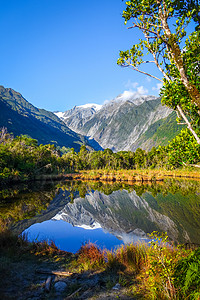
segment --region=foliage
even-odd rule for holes
[[[200,295],[200,275],[199,277],[200,271],[200,248],[196,249],[198,250],[193,251],[190,255],[183,259],[178,262],[174,271],[174,275],[175,281],[174,279],[175,286],[178,290],[179,296],[180,298],[189,299],[199,299]]]
[[[41,174],[61,174],[73,172],[77,170],[99,170],[103,169],[105,171],[127,169],[163,168],[170,169],[179,167],[185,164],[198,164],[200,160],[200,147],[188,129],[183,129],[180,134],[175,137],[166,147],[159,146],[156,150],[155,146],[148,152],[139,148],[135,152],[127,151],[121,151],[117,153],[113,153],[109,148],[102,151],[97,151],[89,152],[83,144],[77,154],[73,148],[61,155],[60,149],[56,149],[54,145],[38,145],[36,140],[24,135],[14,138],[6,132],[0,143],[0,178],[4,180],[23,180],[29,178],[33,178]]]
[[[91,270],[98,270],[105,271],[105,274],[113,274],[115,280],[126,286],[133,288],[134,292],[138,294],[143,295],[143,299],[186,299],[181,297],[186,295],[181,281],[180,283],[178,278],[183,278],[183,282],[185,279],[184,274],[191,271],[185,263],[192,260],[191,259],[194,255],[190,255],[191,251],[180,247],[178,248],[170,245],[166,234],[160,234],[154,231],[151,236],[152,239],[149,247],[144,245],[134,245],[132,244],[120,246],[116,251],[110,251],[106,250],[102,251],[94,244],[90,243],[82,246],[80,250],[76,254],[76,259],[73,259],[70,263],[70,270],[77,272],[81,272]],[[197,267],[193,276],[195,279],[195,284],[192,286],[195,296],[200,295],[198,294],[199,284],[198,272]],[[109,277],[109,287],[114,286],[114,278]],[[179,274],[180,265],[184,270],[179,277]],[[191,299],[198,299],[197,297],[195,298],[188,298]]]
[[[200,15],[199,13],[200,9],[198,4],[198,0],[176,0],[174,1],[175,15],[179,17],[179,16],[186,15],[188,12],[189,11],[191,12],[193,20],[198,23],[198,26],[194,29],[197,30],[200,25]]]
[[[174,265],[177,258],[178,251],[174,251],[174,250],[168,243],[168,238],[166,234],[159,234],[154,232],[149,236],[153,238],[150,243],[150,248],[148,252],[148,259],[147,257],[148,263],[146,273],[148,276],[147,281],[148,287],[152,294],[155,294],[156,297],[160,297],[160,299],[166,298],[171,299],[175,299],[175,289],[173,283],[174,278],[173,277]]]
[[[77,262],[75,264],[78,268],[78,269],[82,271],[84,270],[101,268],[103,267],[105,263],[105,259],[104,254],[95,244],[91,243],[87,243],[87,244],[81,246],[81,247],[77,254],[78,256]]]
[[[189,35],[186,29],[192,20],[200,24],[199,12],[200,8],[198,1],[167,0],[137,1],[126,1],[126,8],[123,12],[123,17],[125,20],[125,24],[131,20],[133,24],[129,27],[142,32],[145,38],[139,40],[137,44],[134,44],[130,50],[120,51],[120,57],[118,60],[118,64],[124,67],[129,67],[135,70],[158,80],[163,83],[162,94],[162,103],[176,110],[177,110],[180,120],[184,122],[192,133],[200,145],[200,89],[199,72],[200,46],[199,48],[200,34],[199,30],[194,31]],[[141,65],[146,65],[152,63],[162,72],[163,80],[155,76],[152,72],[150,73],[141,68]],[[150,59],[146,56],[149,55]]]
[[[200,146],[195,139],[188,129],[183,129],[180,134],[173,139],[168,145],[166,148],[168,155],[168,165],[173,167],[174,168],[181,166],[183,163],[192,164],[197,164],[200,160]]]
[[[41,174],[62,174],[74,172],[78,170],[104,170],[105,179],[109,177],[110,170],[133,169],[162,168],[171,169],[180,167],[184,164],[198,164],[200,161],[200,147],[193,136],[188,129],[183,129],[179,135],[178,135],[166,146],[156,148],[154,147],[148,152],[138,147],[135,152],[127,151],[122,151],[115,153],[109,149],[102,151],[88,151],[85,145],[82,145],[79,152],[75,152],[73,148],[69,149],[65,147],[63,150],[65,152],[61,157],[61,148],[57,149],[54,145],[38,145],[37,141],[25,135],[14,138],[5,131],[0,136],[0,178],[5,181],[18,180],[22,180],[34,178]],[[98,179],[98,173],[95,178]]]

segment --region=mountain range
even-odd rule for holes
[[[153,96],[136,96],[126,91],[124,93],[109,101],[102,105],[94,104],[88,104],[80,106],[76,106],[72,109],[62,112],[55,112],[56,115],[72,130],[98,142],[102,148],[111,148],[114,152],[121,151],[134,151],[139,147],[146,150],[150,150],[153,146],[166,145],[170,139],[174,138],[178,134],[181,129],[181,127],[177,125],[175,112],[161,104],[161,99]]]
[[[10,88],[5,88],[2,86],[0,86],[0,127],[6,127],[9,133],[11,133],[15,136],[22,134],[28,135],[35,139],[37,139],[39,143],[44,144],[53,143],[59,146],[64,146],[75,149],[75,152],[79,150],[81,145],[85,143],[88,149],[93,149],[98,150],[102,148],[94,141],[90,144],[87,139],[82,135],[78,134],[66,126],[66,124],[52,112],[42,109],[37,108],[30,103],[19,93]]]
[[[114,152],[121,151],[134,151],[139,147],[146,150],[150,150],[153,146],[164,145],[178,134],[182,127],[177,125],[175,112],[161,104],[161,99],[153,96],[138,96],[126,91],[112,100],[106,102],[102,105],[91,103],[75,107],[64,112],[52,112],[35,107],[30,103],[19,93],[10,88],[5,88],[0,85],[0,128],[5,127],[15,136],[22,134],[26,134],[37,140],[40,143],[45,144],[52,143],[58,146],[72,148],[78,151],[83,143],[90,150],[101,150],[107,148],[111,148]]]

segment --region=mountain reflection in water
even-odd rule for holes
[[[50,190],[42,190],[33,193],[22,193],[22,200],[19,202],[20,192],[18,196],[19,206],[25,210],[24,203],[25,194],[33,200],[33,198],[41,199],[42,194],[48,199],[47,208],[43,208],[36,213],[31,212],[31,218],[25,214],[24,219],[14,218],[12,222],[7,221],[9,228],[18,233],[24,232],[29,232],[29,239],[53,239],[58,246],[62,249],[74,252],[86,241],[96,242],[99,246],[104,247],[111,248],[120,244],[134,242],[148,239],[148,234],[155,230],[161,232],[165,231],[171,240],[180,243],[199,243],[200,237],[200,227],[199,223],[200,211],[200,186],[199,182],[193,181],[188,181],[166,180],[164,184],[142,185],[129,185],[121,183],[109,184],[104,184],[100,182],[63,182],[58,184],[54,184]],[[37,212],[36,207],[33,212]]]

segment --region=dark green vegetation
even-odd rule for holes
[[[163,119],[157,121],[149,127],[147,131],[138,139],[138,144],[149,150],[151,150],[152,146],[156,147],[161,146],[166,146],[170,140],[171,140],[178,135],[185,126],[183,125],[178,125],[176,121],[176,113],[174,112],[167,117]]]
[[[6,180],[14,180],[33,179],[40,174],[61,174],[73,172],[77,170],[106,169],[114,170],[125,169],[132,169],[159,168],[174,169],[183,166],[183,164],[197,164],[200,160],[200,146],[186,128],[182,132],[165,147],[152,148],[151,151],[147,152],[139,148],[135,152],[127,151],[122,151],[114,154],[109,148],[102,151],[88,151],[85,145],[81,146],[80,150],[77,154],[72,147],[71,151],[62,147],[60,151],[50,144],[46,145],[38,145],[37,141],[26,136],[22,136],[14,138],[3,128],[0,133],[0,178]],[[65,153],[61,156],[61,152]]]
[[[93,148],[89,146],[89,143],[83,136],[76,133],[69,129],[56,115],[51,112],[41,109],[35,107],[28,102],[20,93],[16,92],[12,89],[0,86],[0,127],[5,127],[16,136],[22,134],[26,134],[30,136],[35,139],[37,139],[39,143],[46,144],[54,144],[62,147],[66,145],[71,148],[72,146],[77,152],[80,148],[81,144],[87,144],[91,150]]]

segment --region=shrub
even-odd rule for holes
[[[176,289],[177,287],[178,293],[180,298],[189,299],[200,299],[200,248],[198,248],[198,249],[194,251],[187,257],[183,259],[178,262],[175,269],[174,276],[175,280],[174,281]]]
[[[146,258],[145,251],[144,247],[142,245],[138,245],[128,244],[130,245],[125,245],[120,247],[117,252],[117,256],[119,260],[122,264],[126,266],[127,270],[129,270],[134,273],[137,274],[139,273],[143,266]]]
[[[177,262],[182,256],[186,255],[186,251],[183,249],[178,248],[178,249],[174,246],[170,244],[166,233],[161,234],[154,232],[149,236],[153,238],[150,243],[150,246],[147,250],[146,279],[146,287],[148,292],[152,297],[152,299],[176,299],[176,290],[174,284],[174,270]]]
[[[77,265],[83,270],[93,269],[102,267],[104,264],[105,263],[104,254],[95,244],[91,243],[87,243],[87,244],[81,246],[80,250],[77,253],[78,256]]]

